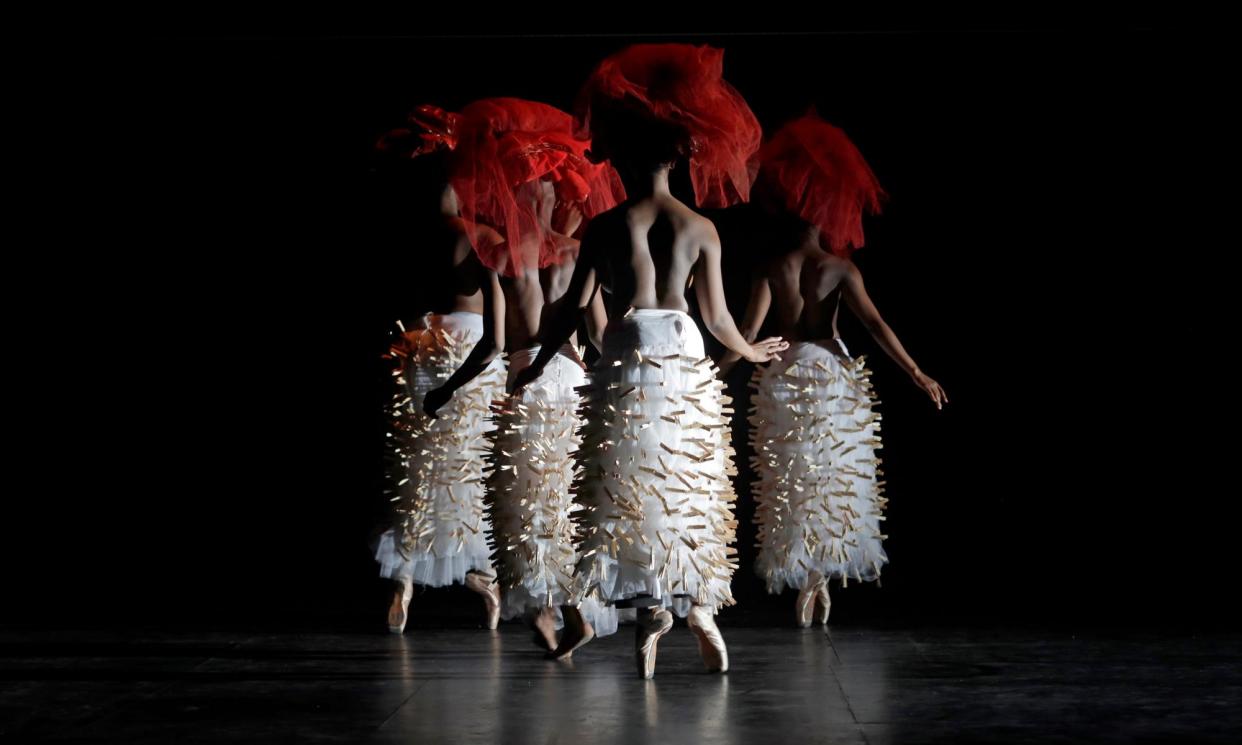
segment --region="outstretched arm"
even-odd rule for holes
[[[449,401],[456,390],[468,383],[488,367],[504,347],[505,305],[504,296],[497,273],[480,266],[480,272],[486,274],[482,283],[484,311],[483,335],[460,366],[444,384],[428,392],[423,401],[423,409],[427,415],[435,417],[438,410]]]
[[[776,336],[751,345],[738,330],[726,304],[721,273],[720,244],[713,231],[711,238],[701,247],[698,261],[695,268],[695,288],[701,314],[708,331],[731,351],[744,359],[758,363],[777,358],[777,352],[787,349],[789,344]]]
[[[909,374],[917,386],[924,390],[939,409],[948,402],[947,395],[938,383],[923,373],[915,362],[905,350],[897,336],[881,316],[865,289],[861,273],[853,263],[847,263],[843,283],[843,294],[847,305],[862,323],[885,352],[904,370]]]

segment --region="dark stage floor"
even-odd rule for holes
[[[213,741],[443,743],[734,743],[1045,742],[1242,741],[1242,636],[1214,635],[1174,639],[1141,634],[1116,635],[954,630],[896,631],[849,627],[820,630],[725,628],[733,663],[727,676],[703,673],[690,632],[680,623],[662,642],[656,680],[637,680],[632,659],[632,626],[582,649],[572,664],[543,661],[521,626],[505,625],[500,631],[411,629],[402,639],[378,634],[238,633],[0,632],[0,734],[6,742],[34,740],[181,743]]]

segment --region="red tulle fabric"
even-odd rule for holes
[[[460,112],[457,145],[451,158],[450,177],[474,247],[485,266],[512,276],[526,270],[561,263],[570,233],[574,233],[574,211],[580,214],[583,222],[624,200],[624,190],[614,168],[591,162],[585,157],[590,142],[576,138],[571,115],[547,104],[512,98],[493,98],[473,102]],[[542,181],[550,182],[554,203],[548,204],[539,187]]]
[[[842,130],[825,121],[812,111],[782,127],[763,145],[758,156],[760,167],[757,187],[764,190],[798,217],[821,228],[821,240],[832,253],[846,257],[864,245],[862,213],[877,214],[885,194],[863,156]]]
[[[597,97],[638,104],[657,119],[686,128],[691,138],[690,173],[697,204],[702,207],[723,207],[748,200],[754,173],[753,155],[761,144],[762,132],[759,122],[739,92],[723,79],[723,49],[683,44],[640,44],[631,46],[604,60],[596,69],[584,87],[579,102],[582,131],[589,132],[591,124],[591,100]]]
[[[376,144],[378,150],[404,157],[415,157],[443,149],[452,150],[456,144],[459,119],[458,115],[430,105],[423,105],[407,116],[407,126],[392,130],[381,137]]]

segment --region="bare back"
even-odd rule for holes
[[[713,224],[676,199],[666,195],[656,195],[626,203],[594,219],[591,234],[599,257],[600,283],[610,291],[609,317],[619,317],[631,308],[688,311],[685,292],[690,278],[705,246],[714,244],[717,239]]]
[[[577,244],[563,247],[561,262],[542,269],[531,269],[516,277],[502,277],[501,284],[505,297],[505,341],[509,352],[527,348],[535,344],[542,328],[543,319],[551,315],[550,311],[566,294],[576,265]]]
[[[817,244],[809,243],[777,259],[769,265],[768,276],[772,291],[777,334],[790,341],[808,341],[837,337],[836,318],[839,298],[849,265],[847,261],[824,251]]]
[[[648,196],[632,199],[596,217],[586,228],[576,268],[565,297],[577,302],[563,302],[547,326],[547,344],[533,364],[515,377],[513,385],[518,389],[537,377],[555,352],[549,347],[569,338],[586,308],[598,308],[598,318],[592,325],[592,342],[602,349],[604,339],[596,337],[609,318],[616,319],[626,315],[631,309],[687,312],[686,291],[692,277],[696,279],[695,287],[702,326],[728,348],[751,362],[766,362],[789,345],[776,337],[751,344],[742,336],[727,308],[721,272],[721,244],[714,224],[667,193],[667,169],[652,173],[654,187]],[[598,320],[604,316],[601,298],[595,291],[601,286],[609,291],[607,319]]]

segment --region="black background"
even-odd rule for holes
[[[1165,135],[1159,115],[1175,83],[1153,50],[1158,35],[1125,27],[1028,31],[1009,29],[836,33],[395,37],[211,35],[143,39],[120,52],[126,65],[83,72],[98,98],[83,99],[77,136],[111,156],[45,175],[68,186],[59,216],[88,236],[104,225],[116,239],[104,247],[83,236],[80,282],[62,289],[87,309],[50,336],[29,372],[57,387],[28,434],[40,443],[31,528],[10,543],[10,620],[44,624],[379,627],[386,599],[366,542],[383,517],[381,446],[387,374],[380,357],[394,318],[415,315],[433,301],[436,279],[420,271],[419,222],[401,180],[374,172],[373,141],[424,101],[452,109],[484,96],[519,96],[570,108],[578,86],[601,57],[636,40],[688,41],[724,47],[726,77],[744,94],[768,131],[812,105],[853,137],[891,196],[884,215],[867,222],[867,247],[856,256],[875,301],[920,365],[947,388],[952,403],[939,414],[854,322],[841,329],[854,354],[868,354],[883,404],[890,564],[882,584],[839,592],[833,616],[840,623],[1151,624],[1189,629],[1232,623],[1221,561],[1230,548],[1211,538],[1210,494],[1201,489],[1195,444],[1210,436],[1183,415],[1202,393],[1152,290],[1163,270],[1165,159],[1139,156]],[[749,567],[753,534],[742,533],[743,568],[733,582],[742,607],[724,612],[725,623],[787,617],[792,598],[768,599]],[[418,594],[413,624],[477,623],[476,599],[459,588]],[[752,515],[747,472],[742,472],[738,517]],[[731,380],[740,395],[747,370]]]

